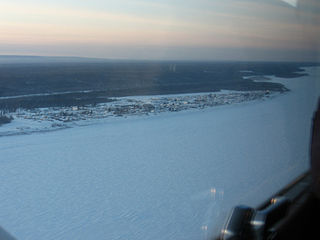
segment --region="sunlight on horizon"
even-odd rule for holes
[[[251,0],[241,1],[228,0],[224,1],[164,1],[158,2],[142,1],[104,1],[94,0],[89,2],[81,1],[39,1],[33,0],[28,3],[19,1],[5,1],[0,3],[0,54],[55,55],[68,55],[113,58],[178,59],[241,59],[246,58],[250,59],[279,58],[278,50],[283,58],[301,57],[301,60],[316,60],[314,51],[318,52],[319,26],[319,17],[313,9],[320,9],[320,4],[313,0],[298,1],[296,8],[277,0],[255,2]]]

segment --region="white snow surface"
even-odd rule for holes
[[[30,240],[39,239],[125,239],[129,240],[192,239],[208,239],[218,233],[233,205],[243,204],[255,207],[309,168],[309,145],[312,114],[316,107],[316,99],[320,95],[318,79],[320,67],[306,68],[309,76],[292,79],[284,79],[272,77],[273,81],[284,83],[291,91],[273,98],[245,103],[207,108],[197,111],[171,112],[153,116],[144,116],[132,118],[113,118],[101,123],[49,132],[40,132],[29,135],[6,136],[0,138],[0,226],[18,239]]]

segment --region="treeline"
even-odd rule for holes
[[[0,126],[4,124],[10,123],[13,119],[13,117],[9,115],[8,114],[9,111],[4,109],[0,109]]]
[[[207,92],[213,89],[241,90],[259,90],[263,88],[275,91],[282,91],[282,85],[277,83],[269,83],[254,82],[243,78],[245,77],[272,75],[289,78],[303,76],[307,74],[302,71],[301,67],[314,66],[319,64],[305,63],[297,63],[237,62],[108,62],[103,63],[74,63],[36,64],[9,64],[0,66],[0,96],[12,96],[33,94],[49,92],[73,92],[87,90],[99,91],[106,90],[113,92],[128,89],[132,91],[140,90],[145,88],[152,91],[157,89],[161,92],[163,88],[170,88],[175,93],[179,93],[196,89]]]
[[[20,108],[21,109],[30,109],[46,107],[67,107],[74,106],[93,105],[104,102],[109,102],[113,100],[109,99],[104,92],[89,92],[87,93],[72,93],[51,95],[37,96],[31,96],[12,98],[4,99],[0,99],[0,109],[4,109],[9,112],[13,112]]]

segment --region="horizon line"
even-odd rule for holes
[[[299,61],[291,60],[293,61],[287,60],[262,60],[264,59],[256,60],[249,60],[251,59],[245,60],[225,59],[221,60],[217,59],[194,59],[190,60],[184,59],[150,59],[120,58],[93,57],[80,56],[76,56],[70,55],[71,56],[61,55],[56,56],[52,55],[35,55],[29,54],[31,55],[24,54],[18,55],[20,54],[0,54],[0,58],[22,58],[21,61],[24,58],[40,58],[55,59],[58,61],[59,59],[63,60],[63,59],[67,60],[67,59],[71,60],[72,59],[76,60],[76,59],[85,61],[86,60],[104,62],[117,61],[124,62],[128,61],[129,62],[234,62],[253,63],[251,62],[258,63],[258,62],[265,63],[305,63],[320,64],[320,61],[302,61],[304,60]],[[13,63],[15,62],[10,62]]]

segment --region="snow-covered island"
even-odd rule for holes
[[[159,100],[158,96],[134,98],[128,97],[92,108],[44,109],[17,112],[13,122],[0,127],[9,133],[20,126],[28,126],[27,122],[31,122],[31,129],[52,129],[52,124],[81,124],[81,111],[88,111],[95,119],[101,114],[122,116],[91,120],[82,127],[72,127],[62,130],[0,137],[0,226],[16,238],[27,240],[39,239],[54,240],[65,239],[164,240],[173,239],[177,240],[210,239],[217,235],[232,207],[239,204],[257,206],[309,168],[309,146],[312,115],[320,92],[319,79],[320,67],[306,69],[309,76],[289,79],[270,77],[274,81],[284,84],[290,91],[262,101],[267,95],[263,92],[251,96],[256,100],[237,104],[239,99],[249,99],[242,93],[202,94],[201,98],[219,99],[230,102],[216,107],[205,107],[207,100],[197,100],[200,95],[180,96],[180,100]],[[182,110],[186,104],[190,108],[177,112],[160,112],[162,104],[175,103],[172,109]],[[50,118],[59,117],[53,121],[40,119],[46,116]],[[74,115],[75,121],[63,122]],[[119,104],[121,110],[106,110],[115,108]],[[139,116],[127,114],[132,111]]]
[[[0,136],[31,133],[33,132],[54,130],[80,125],[93,123],[99,119],[104,119],[112,117],[123,117],[147,115],[151,114],[154,115],[166,112],[177,112],[194,109],[201,109],[218,106],[234,104],[256,100],[264,100],[280,93],[272,92],[268,90],[266,91],[250,91],[246,92],[236,91],[224,91],[212,93],[184,94],[173,95],[143,96],[112,98],[110,102],[93,105],[80,106],[62,107],[37,108],[31,109],[18,109],[9,115],[15,120],[11,125],[0,128]]]

